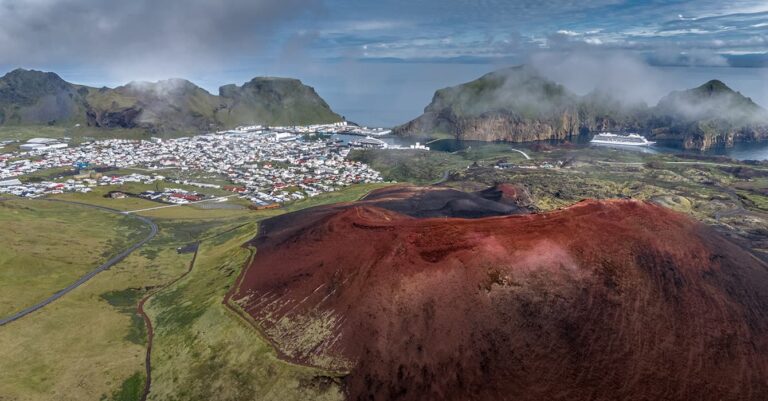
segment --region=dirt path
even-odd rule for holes
[[[22,318],[44,307],[61,298],[68,293],[79,287],[101,272],[108,269],[123,260],[133,252],[145,244],[156,236],[158,232],[158,227],[151,219],[138,215],[130,215],[130,216],[143,222],[150,227],[150,233],[140,241],[134,244],[127,249],[116,255],[95,269],[86,274],[73,283],[44,300],[36,304],[26,308],[10,316],[4,318],[0,318],[0,327]],[[55,199],[41,199],[40,201],[58,202],[93,208],[113,213],[127,215],[122,211],[115,209],[78,202]]]
[[[145,360],[145,369],[146,379],[144,388],[140,401],[146,401],[151,387],[151,355],[154,333],[151,320],[144,310],[145,303],[153,296],[159,292],[173,285],[191,273],[198,255],[200,242],[195,243],[195,249],[193,257],[186,272],[176,278],[156,291],[152,292],[141,299],[137,307],[137,311],[142,317],[145,323],[147,330],[147,348]]]
[[[213,236],[201,239],[194,244],[195,245],[193,257],[189,264],[188,269],[181,275],[154,291],[148,294],[140,300],[137,306],[137,311],[142,317],[147,328],[147,350],[145,360],[145,371],[146,377],[145,384],[140,401],[146,401],[151,389],[151,356],[154,332],[151,320],[144,310],[144,306],[151,297],[172,286],[190,274],[193,269],[199,253],[199,249],[202,242],[219,236],[240,228],[249,223],[244,223]]]

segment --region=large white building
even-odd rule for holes
[[[0,181],[0,187],[5,187],[22,185],[21,181],[17,179],[12,179],[8,180],[4,180]]]

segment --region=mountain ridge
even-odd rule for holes
[[[438,90],[422,115],[413,120],[394,129],[396,135],[426,135],[438,132],[454,135],[458,139],[522,142],[541,140],[562,140],[591,132],[606,130],[637,131],[653,139],[678,143],[684,148],[704,150],[714,146],[732,146],[735,142],[768,139],[768,112],[748,98],[730,88],[721,81],[713,80],[693,89],[672,92],[663,98],[654,107],[640,103],[628,104],[618,97],[605,91],[595,90],[583,96],[570,92],[566,87],[544,77],[531,67],[517,66],[492,72],[470,82]]]
[[[203,131],[232,128],[238,125],[256,124],[267,125],[299,125],[337,122],[342,120],[318,94],[314,89],[293,78],[256,77],[241,86],[223,85],[216,96],[186,79],[172,78],[153,82],[135,81],[113,88],[104,87],[98,88],[69,83],[55,73],[17,68],[0,77],[0,125],[70,125],[81,124],[99,128],[136,128],[154,132],[181,131]],[[258,91],[250,90],[258,86]]]

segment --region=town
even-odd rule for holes
[[[382,181],[381,175],[364,164],[345,160],[350,147],[332,139],[329,135],[342,132],[368,136],[379,134],[384,131],[358,127],[350,128],[344,123],[299,127],[241,127],[233,130],[172,139],[129,140],[119,139],[87,141],[69,147],[66,140],[35,138],[17,146],[18,150],[0,155],[0,193],[29,197],[37,197],[64,192],[89,192],[94,186],[119,185],[129,182],[151,183],[166,180],[165,171],[192,172],[218,177],[217,182],[198,182],[186,180],[182,184],[204,188],[226,189],[258,206],[267,206],[311,197],[357,183],[372,183]],[[183,194],[178,191],[159,191],[156,197],[144,194],[149,198],[172,203],[180,203],[206,198],[201,194]],[[24,180],[25,176],[50,169],[71,169],[72,173],[60,180]],[[93,172],[121,169],[143,169],[145,174],[129,174],[119,175]]]

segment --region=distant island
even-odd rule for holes
[[[157,82],[134,82],[115,88],[96,88],[69,83],[55,73],[17,69],[0,78],[0,126],[48,125],[57,126],[73,126],[79,124],[97,128],[110,128],[143,129],[154,133],[173,131],[204,132],[250,124],[273,125],[302,125],[343,121],[312,88],[295,79],[266,77],[257,77],[241,86],[227,85],[220,87],[218,96],[213,95],[189,81],[181,79],[170,79]]]
[[[719,81],[713,80],[693,89],[671,93],[660,100],[656,106],[650,107],[642,103],[628,103],[615,94],[597,90],[583,96],[576,95],[563,86],[544,77],[531,67],[519,66],[493,72],[469,83],[438,90],[422,115],[414,120],[395,128],[394,133],[404,136],[427,136],[437,134],[448,134],[458,139],[521,142],[543,140],[563,140],[591,132],[606,131],[628,131],[637,132],[653,140],[668,142],[686,149],[704,150],[719,146],[730,147],[735,143],[768,139],[768,112],[748,98]]]

